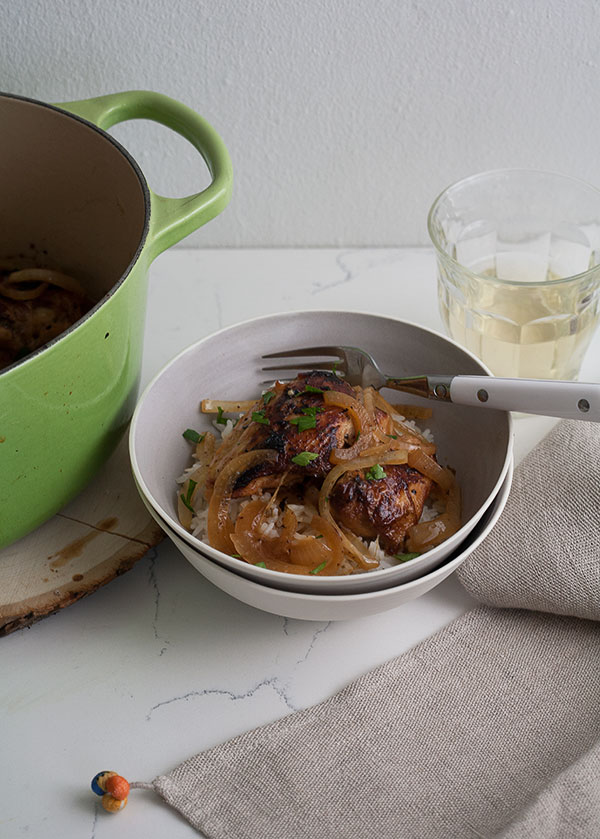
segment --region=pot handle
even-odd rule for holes
[[[231,161],[227,150],[221,138],[208,122],[189,107],[160,93],[140,90],[116,93],[83,100],[61,103],[56,103],[56,107],[67,111],[105,130],[117,123],[132,119],[149,119],[169,127],[186,139],[200,152],[208,168],[212,178],[211,184],[201,192],[181,198],[167,198],[149,190],[151,202],[150,223],[147,245],[151,259],[218,215],[227,205],[231,196],[233,175]]]

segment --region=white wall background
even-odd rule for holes
[[[0,89],[48,101],[68,100],[133,88],[155,89],[187,103],[208,119],[220,131],[232,155],[236,177],[234,198],[226,213],[184,242],[200,246],[341,246],[427,244],[426,213],[433,198],[447,183],[474,172],[509,165],[554,169],[600,184],[600,6],[593,0],[265,0],[0,0]],[[163,128],[143,122],[116,127],[114,133],[138,159],[152,187],[163,194],[178,195],[197,190],[207,181],[201,165],[184,141]]]

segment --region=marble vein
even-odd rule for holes
[[[308,647],[304,655],[296,661],[295,667],[294,669],[307,660],[319,636],[326,632],[330,627],[333,622],[329,621],[322,627],[315,632],[312,637]]]
[[[156,563],[158,555],[156,548],[151,548],[147,555],[149,559],[148,574],[148,580],[154,591],[154,612],[152,622],[152,628],[155,640],[163,644],[159,652],[159,656],[162,656],[166,650],[170,642],[161,636],[158,630],[158,623],[160,599],[160,593],[156,573]]]
[[[214,290],[215,307],[216,311],[216,317],[218,330],[223,329],[222,303],[220,293],[221,291],[218,285]]]
[[[342,272],[342,277],[339,277],[331,281],[315,282],[311,291],[311,295],[316,295],[322,292],[338,286],[343,285],[355,279],[355,275],[344,262],[344,257],[354,252],[337,253],[335,260],[336,265]]]
[[[157,703],[151,707],[146,716],[146,721],[150,721],[154,713],[161,708],[180,702],[187,702],[194,699],[200,699],[210,696],[221,696],[236,702],[251,698],[260,690],[264,688],[271,688],[291,712],[301,709],[294,702],[290,695],[290,684],[293,674],[300,665],[307,661],[319,637],[329,629],[333,622],[328,622],[313,633],[305,652],[294,663],[287,679],[283,681],[279,676],[273,676],[263,679],[246,690],[239,692],[223,688],[209,688],[202,690],[191,690],[181,695],[169,698]],[[289,619],[284,618],[284,633],[288,635],[287,629],[289,624]]]
[[[162,701],[151,707],[145,719],[149,722],[154,712],[161,708],[174,703],[210,696],[222,696],[234,701],[241,701],[250,698],[263,688],[271,688],[284,702],[291,711],[295,711],[299,709],[294,705],[284,689],[279,682],[278,677],[272,677],[260,681],[247,690],[239,693],[230,690],[218,688],[208,688],[204,690],[196,690],[190,691],[180,696],[173,697]]]
[[[314,282],[310,292],[312,296],[328,290],[348,283],[357,279],[366,272],[384,266],[400,262],[404,259],[403,253],[395,250],[379,250],[373,251],[352,250],[339,252],[335,258],[335,263],[343,275],[330,281]]]
[[[97,802],[94,807],[94,816],[92,826],[92,830],[91,834],[90,839],[95,839],[97,822],[98,821],[99,807],[100,806]]]

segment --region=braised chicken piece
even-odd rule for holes
[[[414,469],[403,465],[385,465],[385,477],[369,480],[370,470],[346,472],[336,484],[332,493],[331,504],[335,519],[358,536],[371,540],[379,538],[380,547],[391,555],[402,552],[408,528],[417,523],[432,486],[432,481]]]
[[[332,467],[329,459],[332,450],[352,443],[355,435],[353,422],[344,408],[324,405],[322,393],[327,390],[334,390],[354,396],[352,387],[332,373],[316,371],[301,375],[294,380],[286,383],[277,382],[270,392],[274,395],[260,400],[255,409],[240,420],[233,432],[243,443],[242,451],[271,448],[279,453],[276,461],[258,465],[248,470],[239,477],[233,493],[234,497],[248,496],[272,489],[279,485],[285,472],[284,484],[289,485],[304,480],[308,477],[324,477]],[[317,454],[316,458],[303,465],[295,464],[292,459],[304,452]]]
[[[0,295],[0,369],[29,354],[66,330],[90,308],[91,303],[84,298],[64,289],[56,287],[49,287],[34,299],[15,300]]]

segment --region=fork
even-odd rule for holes
[[[322,346],[296,349],[262,355],[265,360],[290,359],[290,363],[262,368],[264,372],[298,371],[318,369],[337,372],[350,384],[377,389],[390,388],[429,399],[458,404],[548,416],[600,422],[600,384],[565,381],[510,378],[464,375],[423,375],[411,377],[392,377],[383,373],[371,355],[362,349],[346,346]]]

